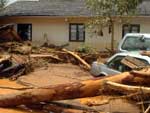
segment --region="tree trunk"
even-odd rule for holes
[[[148,87],[134,86],[125,85],[117,83],[111,82],[112,81],[108,81],[105,83],[107,88],[113,89],[113,90],[121,92],[125,94],[135,93],[139,93],[137,92],[141,93],[142,92],[144,94],[150,94],[150,88]]]
[[[101,92],[99,90],[103,88],[105,81],[110,81],[119,83],[123,83],[131,81],[133,81],[134,77],[133,75],[129,75],[131,74],[127,72],[115,76],[107,77],[95,80],[91,80],[85,81],[79,83],[61,84],[63,85],[50,86],[42,88],[29,89],[21,91],[16,92],[18,93],[13,93],[9,95],[1,95],[0,98],[0,107],[8,107],[15,106],[23,104],[32,104],[40,102],[46,102],[60,100],[71,99],[87,97],[91,97],[96,96],[101,94]]]
[[[149,78],[150,78],[150,70],[146,70],[146,69],[142,71],[136,71],[134,70],[129,73],[134,74],[134,76],[140,77],[144,78],[142,77]]]

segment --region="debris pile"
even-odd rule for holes
[[[67,113],[98,113],[100,112],[89,108],[71,106],[64,104],[63,105],[54,101],[66,100],[71,99],[86,98],[98,96],[114,96],[114,98],[110,98],[108,99],[121,98],[125,98],[129,100],[133,100],[137,102],[141,102],[137,97],[142,98],[142,101],[149,100],[150,90],[150,84],[149,86],[150,78],[150,67],[136,59],[129,57],[127,57],[122,60],[123,64],[131,68],[131,72],[127,72],[112,76],[108,77],[102,77],[90,80],[82,81],[83,82],[68,83],[41,87],[37,87],[15,88],[10,89],[16,91],[9,94],[0,95],[0,107],[13,107],[13,108],[17,107],[27,109],[29,108],[34,109],[39,109],[43,111],[50,112],[58,113],[62,112]],[[4,26],[0,28],[0,40],[4,38],[9,40],[0,43],[1,56],[0,57],[0,78],[7,77],[12,80],[15,80],[22,75],[26,75],[31,72],[36,68],[48,66],[49,63],[71,63],[79,66],[87,71],[91,70],[91,64],[92,62],[109,56],[110,54],[106,52],[85,53],[80,51],[71,51],[64,49],[68,44],[60,46],[50,45],[45,44],[41,47],[32,47],[31,42],[27,41],[26,42],[22,42],[20,37],[13,31],[12,26],[8,25],[9,26]],[[100,105],[94,101],[93,103],[85,103],[89,106]],[[13,33],[14,38],[9,38],[13,36],[8,35],[10,32]],[[142,54],[150,56],[148,52],[143,52]],[[102,104],[109,103],[109,101],[105,101],[100,103]],[[17,42],[11,41],[15,39]]]
[[[82,67],[87,70],[91,69],[90,68],[90,64],[94,61],[98,59],[99,55],[98,53],[92,54],[86,54],[77,52],[73,52],[66,49],[60,48],[62,49],[58,48],[60,47],[54,48],[41,47],[40,49],[38,48],[33,47],[32,50],[32,54],[30,54],[30,57],[36,59],[43,58],[41,59],[45,58],[43,59],[48,59],[48,62],[51,63],[70,63],[81,66]]]
[[[128,72],[113,76],[109,77],[100,78],[95,80],[88,80],[86,81],[73,83],[56,85],[55,86],[39,87],[31,87],[24,89],[17,89],[17,91],[8,95],[4,95],[0,96],[0,106],[3,107],[13,107],[21,105],[25,105],[29,106],[30,104],[30,107],[35,105],[37,107],[41,106],[42,108],[40,109],[44,109],[46,105],[47,110],[48,110],[56,108],[55,105],[49,103],[49,102],[61,100],[72,99],[88,97],[91,97],[103,95],[116,95],[118,99],[119,98],[133,99],[138,102],[142,102],[139,99],[134,97],[144,97],[143,101],[149,99],[150,89],[148,85],[150,81],[149,72],[150,74],[150,70],[149,68],[138,71],[136,71]],[[132,85],[136,83],[136,86]],[[90,105],[95,105],[91,103]],[[140,86],[142,85],[143,87]]]
[[[143,101],[147,99],[150,93],[149,83],[150,81],[150,68],[146,65],[135,59],[128,57],[122,60],[123,64],[128,66],[133,69],[131,72],[122,73],[118,75],[107,77],[103,77],[91,80],[80,82],[66,84],[62,84],[53,86],[41,87],[30,87],[18,89],[13,89],[17,91],[10,94],[0,96],[0,107],[14,107],[18,106],[22,107],[22,105],[28,108],[38,108],[43,109],[49,112],[52,111],[59,111],[66,112],[71,111],[78,112],[85,111],[90,113],[93,112],[97,113],[97,111],[91,111],[90,109],[86,109],[82,110],[74,107],[71,109],[59,106],[54,104],[53,101],[57,101],[69,99],[73,99],[89,97],[102,96],[116,96],[116,98],[125,98],[133,100],[137,102],[141,102],[134,97],[142,97]],[[24,42],[25,44],[17,42],[2,43],[5,45],[0,47],[8,51],[6,55],[1,56],[0,63],[0,77],[8,77],[12,80],[16,80],[19,76],[24,75],[30,72],[34,71],[34,69],[40,67],[44,67],[48,65],[48,63],[70,63],[78,65],[87,70],[91,69],[90,63],[94,61],[99,58],[99,53],[93,54],[85,54],[77,52],[73,52],[63,48],[60,49],[47,47],[35,48],[30,45],[30,43]],[[90,106],[96,105],[93,103],[86,103]],[[9,51],[10,49],[11,47],[11,51]]]
[[[31,67],[27,58],[28,57],[26,57],[19,55],[3,55],[2,57],[1,55],[0,64],[0,77],[2,78],[6,77],[10,77],[11,80],[16,80],[19,76],[29,73],[31,71]]]

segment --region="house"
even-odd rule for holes
[[[31,0],[18,0],[18,1],[12,4],[11,4],[5,8],[0,13],[0,24],[4,24],[15,23],[15,29],[23,40],[32,40],[33,44],[39,46],[46,42],[50,44],[61,45],[63,45],[67,43],[70,44],[68,48],[73,49],[77,48],[80,46],[84,45],[88,45],[99,50],[105,50],[105,48],[109,48],[111,44],[111,35],[109,32],[108,28],[103,29],[103,36],[97,36],[92,34],[89,29],[85,27],[87,23],[92,15],[92,12],[87,9],[86,6],[86,0]],[[129,32],[135,32],[150,33],[150,1],[148,0],[144,0],[142,4],[139,7],[139,15],[137,16],[131,17],[127,19],[131,22],[130,27],[121,23],[119,21],[115,23],[115,47],[117,47],[118,43],[125,34]]]

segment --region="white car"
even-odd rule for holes
[[[119,44],[118,51],[121,52],[134,51],[149,50],[150,50],[150,34],[138,33],[128,33],[128,35],[127,33]]]
[[[93,62],[91,70],[91,74],[94,76],[102,76],[113,75],[118,74],[122,72],[131,71],[131,68],[128,67],[121,63],[121,60],[127,56],[132,56],[130,57],[137,58],[139,60],[140,60],[149,65],[150,65],[150,57],[146,56],[143,56],[138,53],[140,52],[121,52],[123,53],[118,53],[114,55],[109,59],[108,60],[105,64],[100,63],[96,62]]]

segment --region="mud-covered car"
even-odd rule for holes
[[[123,53],[118,53],[114,55],[110,58],[108,59],[106,63],[102,64],[104,63],[93,62],[92,66],[91,71],[90,71],[93,76],[102,76],[113,75],[118,74],[122,72],[131,71],[131,70],[132,69],[127,66],[121,63],[122,59],[126,57],[127,56],[129,56],[137,59],[143,62],[148,65],[150,65],[150,57],[146,56],[139,55],[141,54],[137,52],[121,52]]]

